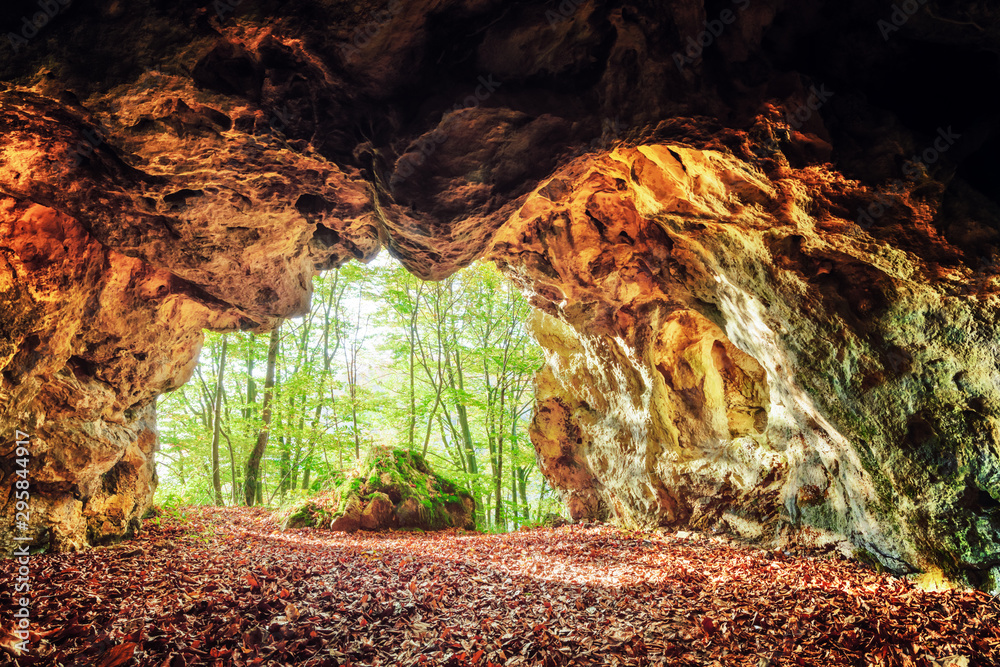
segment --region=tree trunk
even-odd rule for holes
[[[527,482],[530,472],[530,468],[523,467],[519,469],[518,482],[523,514],[525,521],[530,521],[530,508],[527,495]]]
[[[504,524],[502,496],[503,487],[502,450],[502,444],[498,444],[496,460],[497,462],[494,474],[494,483],[496,498],[495,515],[494,519],[497,526]]]
[[[471,475],[478,474],[478,468],[472,435],[466,406],[463,399],[459,399],[459,394],[456,392],[455,402],[465,448],[468,460],[468,469]],[[457,379],[457,385],[454,378],[452,378],[452,387],[460,392],[464,393],[464,380],[460,356],[457,350],[455,352],[455,364]]]
[[[516,531],[520,525],[520,517],[518,505],[518,498],[516,480],[516,467],[513,463],[513,455],[512,457],[512,463],[510,467],[511,480],[511,487],[510,485],[512,511],[513,527]]]
[[[291,436],[282,436],[278,439],[281,444],[281,454],[279,466],[279,473],[281,477],[278,487],[275,491],[280,492],[282,501],[284,501],[289,485],[291,469],[290,446]]]
[[[224,505],[221,488],[219,445],[222,416],[222,403],[223,383],[228,345],[228,338],[223,336],[222,348],[217,380],[214,411],[212,449],[212,477],[216,506]]]
[[[538,502],[536,512],[536,520],[541,523],[542,520],[542,509],[545,497],[546,497],[548,488],[547,479],[543,474],[541,482],[541,487],[539,493]]]
[[[254,505],[255,501],[262,502],[263,498],[262,482],[260,478],[261,464],[268,440],[271,417],[271,403],[273,392],[276,365],[280,341],[280,325],[271,332],[268,353],[266,374],[261,419],[261,426],[255,446],[252,451],[247,463],[245,479],[245,499],[248,506]]]
[[[231,494],[230,501],[234,506],[238,503],[239,494],[236,467],[235,454],[233,445],[229,434],[222,430],[222,435],[226,438],[227,442],[230,459],[231,469]]]
[[[247,370],[246,401],[243,416],[244,420],[249,420],[253,410],[252,405],[256,403],[256,384],[253,376],[254,366],[254,346],[256,338],[255,334],[250,334],[248,345],[247,362]]]
[[[311,442],[303,460],[303,474],[300,488],[304,490],[308,490],[311,476],[312,457],[315,449],[315,443]]]
[[[277,489],[283,503],[289,486],[291,477],[292,417],[295,407],[295,396],[291,396],[286,407],[286,413],[284,419],[284,429],[278,429],[283,430],[284,434],[279,438],[280,446],[280,457],[279,468],[280,482]]]

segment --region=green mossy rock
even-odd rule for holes
[[[306,499],[279,514],[278,518],[283,529],[317,526],[350,533],[357,530],[417,529],[427,531],[453,528],[475,530],[475,503],[471,494],[451,480],[434,472],[420,454],[404,450],[381,447],[373,449],[355,472],[342,480],[335,491]]]
[[[338,506],[336,493],[326,492],[302,499],[287,508],[279,511],[275,514],[275,518],[283,530],[298,528],[328,525],[333,518]]]

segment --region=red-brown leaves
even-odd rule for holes
[[[117,667],[124,664],[130,660],[139,644],[132,642],[127,642],[111,648],[99,660],[96,664],[96,667]]]
[[[429,665],[463,667],[530,665],[873,665],[929,667],[951,663],[971,667],[1000,664],[1000,604],[983,594],[969,591],[924,592],[907,581],[873,573],[838,558],[782,556],[710,540],[627,534],[605,527],[570,527],[496,535],[335,534],[317,529],[279,533],[262,510],[203,508],[186,524],[164,522],[128,545],[83,553],[33,557],[33,632],[30,656],[8,657],[18,665],[148,665],[157,667],[275,665]],[[0,590],[0,609],[10,609],[10,592]],[[0,562],[0,578],[9,577],[12,562]]]

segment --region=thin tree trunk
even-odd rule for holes
[[[544,500],[548,489],[547,479],[543,474],[536,512],[536,520],[540,523],[542,520],[542,509]]]
[[[417,331],[417,320],[418,316],[423,284],[419,282],[414,295],[408,331],[409,341],[409,413],[408,436],[409,449],[412,451],[415,447],[416,421],[417,421],[415,387],[416,353]]]
[[[268,440],[271,418],[271,403],[273,391],[277,358],[280,342],[280,325],[271,332],[269,344],[261,419],[262,423],[255,446],[248,459],[245,478],[245,499],[248,506],[253,506],[255,501],[262,503],[263,495],[261,476],[261,464]]]
[[[231,438],[227,432],[223,431],[222,432],[223,437],[225,437],[227,442],[231,465],[231,493],[230,500],[233,505],[237,505],[239,495],[236,471],[236,465],[234,449]]]
[[[303,460],[303,474],[300,488],[304,490],[308,490],[310,481],[311,471],[311,462],[315,446],[315,442],[311,442]]]
[[[468,469],[471,474],[478,474],[478,468],[467,408],[463,399],[460,398],[456,392],[455,404],[465,448],[468,459]],[[457,383],[452,379],[453,387],[464,394],[464,381],[460,357],[456,350],[455,361],[455,366],[457,378]]]
[[[358,354],[362,343],[359,338],[361,313],[359,304],[359,311],[352,341],[348,351],[348,345],[344,345],[346,370],[348,385],[348,391],[351,401],[351,407],[352,427],[354,439],[355,461],[360,461],[360,435],[357,410],[358,394]],[[367,330],[367,320],[365,326]]]
[[[429,415],[422,450],[422,455],[426,458],[429,445],[433,423],[441,398],[441,394],[438,390],[435,400],[435,402]]]
[[[513,464],[513,456],[512,458],[512,465],[510,466],[511,484],[510,488],[513,524],[513,528],[516,530],[520,525],[520,520],[519,509],[517,503],[518,501],[515,466]]]
[[[519,471],[519,480],[518,480],[521,503],[525,520],[530,522],[530,507],[527,496],[527,481],[530,474],[530,468],[522,467],[518,469]]]
[[[294,410],[295,401],[295,397],[291,396],[286,407],[286,412],[283,420],[285,425],[283,429],[284,434],[279,439],[280,445],[280,452],[279,473],[281,476],[281,481],[279,485],[279,490],[283,502],[289,485],[291,466],[291,453],[290,453],[292,441],[291,432],[291,414]]]
[[[276,491],[280,491],[282,501],[284,501],[289,483],[291,470],[290,459],[290,442],[291,438],[287,436],[281,436],[279,440],[281,444],[281,456],[279,466],[279,474],[283,475]]]
[[[494,519],[497,526],[505,523],[503,515],[502,502],[503,479],[502,478],[503,473],[502,466],[502,445],[498,445],[497,458],[497,465],[494,474],[494,487],[496,498],[495,514]]]
[[[222,416],[222,401],[223,383],[228,344],[228,338],[223,336],[222,348],[215,395],[214,422],[212,445],[212,477],[215,496],[215,504],[222,507],[224,503],[222,496],[219,455],[219,445]]]
[[[247,366],[246,403],[243,413],[244,420],[249,420],[253,410],[252,405],[256,403],[256,384],[253,376],[254,366],[254,345],[256,337],[255,334],[250,334],[248,345]]]

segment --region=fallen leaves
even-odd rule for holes
[[[10,658],[15,665],[142,665],[174,667],[193,665],[302,665],[306,666],[435,665],[454,667],[516,665],[883,665],[915,667],[1000,665],[1000,603],[975,591],[922,591],[908,581],[873,573],[854,563],[819,555],[797,558],[714,541],[654,535],[636,536],[602,526],[531,530],[506,535],[381,533],[342,534],[314,529],[281,533],[260,509],[192,509],[192,523],[161,522],[127,545],[81,553],[32,557],[33,630],[30,654]],[[0,608],[10,609],[10,592],[0,590]],[[0,570],[9,578],[13,561],[3,561]]]
[[[96,667],[118,667],[127,663],[133,656],[138,645],[136,642],[128,642],[111,648],[102,656],[96,664]]]

